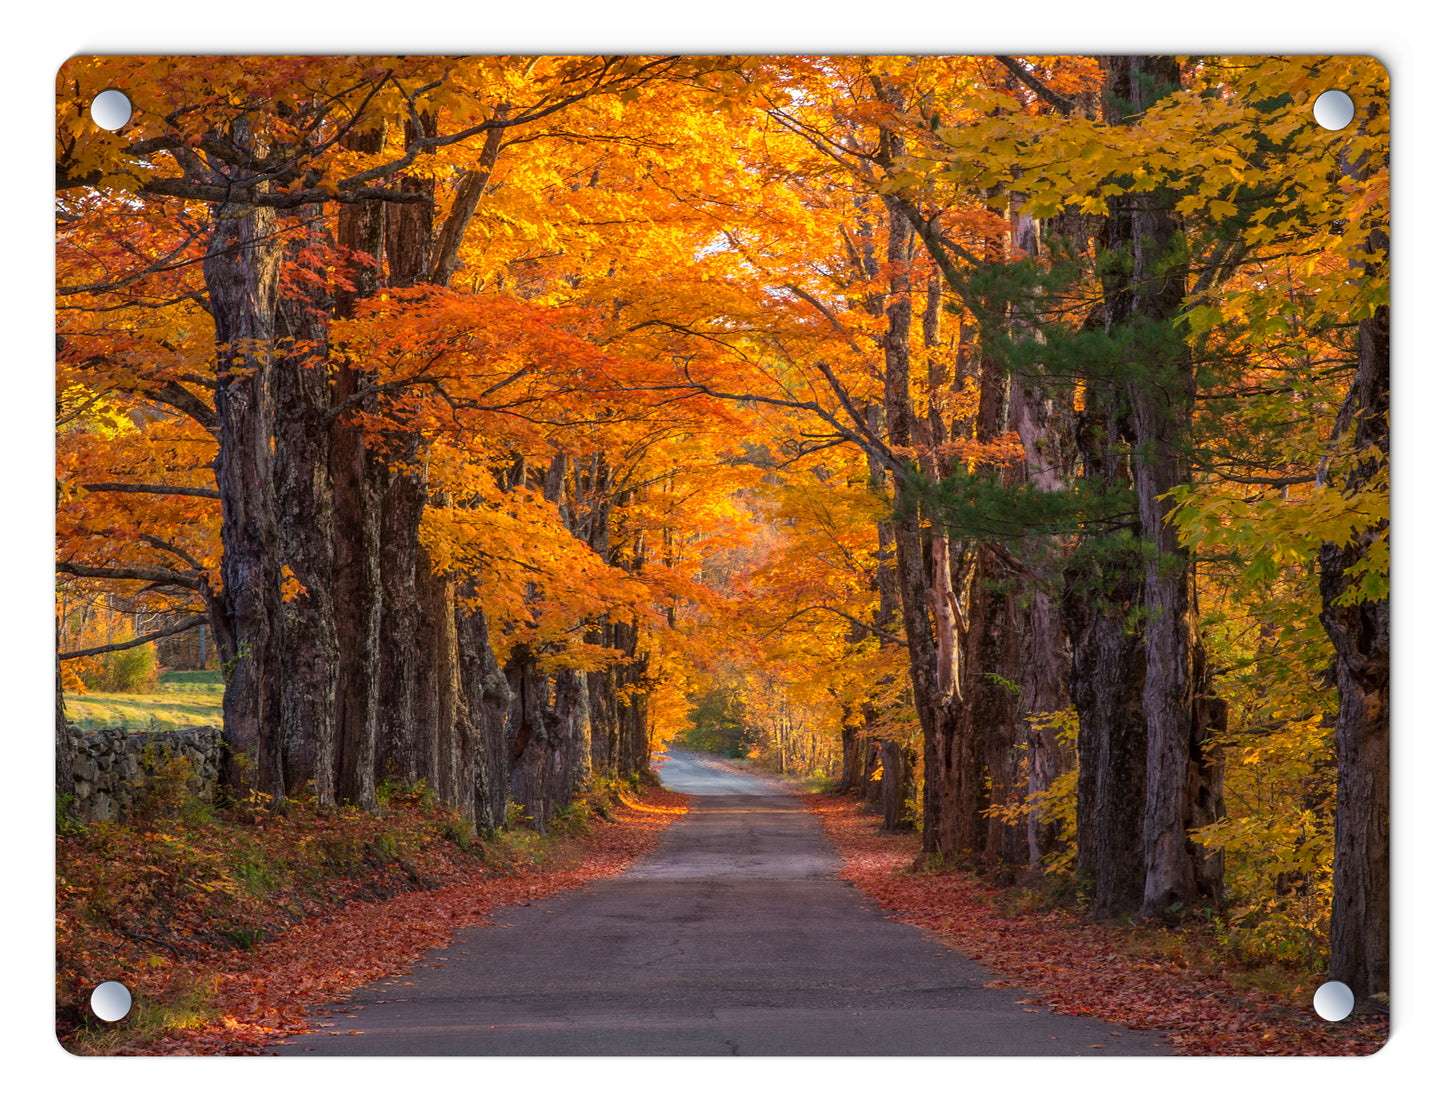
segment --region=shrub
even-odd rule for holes
[[[116,692],[143,693],[156,690],[159,670],[154,644],[147,643],[111,655],[104,688]]]
[[[579,837],[590,833],[589,814],[590,808],[585,801],[573,801],[557,808],[549,825],[551,832],[573,837]]]
[[[210,809],[199,797],[202,785],[198,765],[194,758],[179,753],[173,754],[154,744],[147,744],[140,755],[143,776],[136,802],[138,813],[153,818],[172,819],[181,818],[194,822],[203,819]]]

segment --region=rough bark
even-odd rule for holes
[[[881,789],[881,800],[884,831],[894,831],[904,829],[910,825],[905,807],[913,795],[916,758],[909,747],[890,739],[881,743],[882,782]]]
[[[55,663],[55,782],[57,794],[66,794],[73,786],[72,775],[73,751],[69,737],[60,658],[57,652]],[[60,647],[61,624],[57,618],[56,635],[56,648]]]
[[[429,698],[434,647],[421,630],[422,610],[421,592],[430,576],[425,555],[420,552],[419,529],[426,498],[427,479],[421,462],[412,451],[396,470],[388,469],[389,475],[380,498],[380,596],[381,616],[377,758],[378,776],[411,782],[423,778],[436,788],[436,704]]]
[[[1197,617],[1189,590],[1190,556],[1166,518],[1174,502],[1167,492],[1189,479],[1186,449],[1195,391],[1188,349],[1169,327],[1185,303],[1186,270],[1180,258],[1182,234],[1176,211],[1165,193],[1125,194],[1110,199],[1111,250],[1128,251],[1132,262],[1116,269],[1127,285],[1105,285],[1106,312],[1117,337],[1122,328],[1128,363],[1150,367],[1147,375],[1132,374],[1128,386],[1134,451],[1133,472],[1142,546],[1146,668],[1142,697],[1148,741],[1144,826],[1145,880],[1141,911],[1152,918],[1220,894],[1209,873],[1197,874],[1188,844],[1190,756],[1195,710],[1195,658],[1200,650]],[[1121,110],[1136,116],[1180,84],[1179,65],[1173,57],[1127,56],[1110,58],[1110,123],[1119,126]]]
[[[490,834],[505,823],[509,775],[506,730],[512,692],[490,644],[488,619],[473,591],[468,588],[456,616],[460,676],[466,712],[463,722],[465,744],[470,754],[469,766],[472,770],[471,815],[480,831]],[[468,809],[462,799],[462,810],[465,817]]]
[[[534,654],[525,646],[517,646],[504,669],[513,695],[506,730],[509,759],[510,797],[523,807],[528,823],[539,832],[545,830],[556,802],[548,793],[548,771],[559,748],[558,739],[560,722],[553,705],[552,681],[540,668]]]
[[[841,762],[840,772],[835,789],[838,794],[852,794],[860,791],[863,787],[864,761],[866,743],[861,722],[849,720],[859,713],[857,708],[850,706],[845,710],[845,720],[840,730]]]
[[[395,777],[409,782],[423,779],[442,797],[443,766],[457,759],[446,723],[452,718],[446,679],[435,672],[456,651],[439,643],[437,629],[451,623],[443,600],[446,584],[432,582],[429,563],[421,549],[420,524],[428,496],[427,452],[418,434],[394,431],[372,448],[378,470],[385,469],[380,491],[380,596],[381,616],[377,756],[379,777]],[[404,288],[426,282],[430,264],[435,212],[433,182],[409,176],[400,183],[403,190],[428,198],[417,204],[387,204],[384,209],[387,286]],[[405,138],[410,144],[434,131],[435,120],[426,116],[404,123]],[[423,610],[430,613],[430,624],[424,623]]]
[[[1045,591],[1031,586],[1024,591],[1024,634],[1020,667],[1020,687],[1015,724],[1015,748],[1026,753],[1027,770],[1026,795],[1033,797],[1049,789],[1058,777],[1072,766],[1072,754],[1061,745],[1056,727],[1034,724],[1034,718],[1058,714],[1071,707],[1068,691],[1069,651],[1065,627],[1055,600]],[[1058,848],[1063,832],[1060,821],[1044,822],[1035,809],[1030,811],[1026,828],[1028,859],[1035,863]]]
[[[937,648],[930,622],[929,575],[924,563],[923,538],[917,507],[910,504],[900,479],[895,476],[893,537],[896,573],[896,598],[909,649],[911,686],[923,736],[923,812],[924,852],[932,852],[938,822],[936,716]],[[905,264],[911,256],[909,223],[901,207],[888,198],[887,258],[890,267],[889,296],[881,307],[887,327],[880,341],[884,358],[884,423],[891,448],[909,448],[913,443],[914,414],[911,390],[911,356],[909,342],[912,314]],[[901,800],[913,793],[912,753],[895,740],[883,741],[883,796],[886,830],[905,820]],[[897,139],[885,133],[884,140],[895,156],[902,151]]]
[[[333,490],[334,572],[338,650],[338,681],[336,735],[337,801],[375,807],[381,619],[379,496],[387,475],[368,454],[362,427],[363,414],[374,411],[374,405],[354,405],[333,423],[329,462]],[[353,315],[357,301],[378,289],[385,227],[383,202],[367,201],[343,206],[338,223],[338,244],[349,255],[347,265],[349,288],[337,285],[335,314],[343,319]],[[375,374],[349,359],[341,359],[334,371],[333,403],[339,405],[373,382]],[[373,153],[380,151],[381,131],[352,132],[345,141],[355,149]]]
[[[1073,653],[1068,685],[1078,716],[1077,874],[1082,885],[1092,891],[1091,914],[1099,920],[1136,912],[1142,899],[1144,878],[1142,831],[1147,741],[1142,705],[1145,665],[1142,641],[1131,621],[1143,595],[1133,527],[1114,535],[1083,540],[1066,563],[1060,611],[1069,632]],[[1124,405],[1118,388],[1104,380],[1088,384],[1075,430],[1083,479],[1103,493],[1125,489],[1129,483]]]
[[[588,675],[578,669],[562,669],[555,678],[555,707],[560,723],[561,775],[554,788],[556,798],[562,801],[570,800],[586,788],[592,778],[591,743],[591,714]]]
[[[1066,628],[1048,584],[1061,573],[1062,557],[1057,537],[1025,539],[1014,554],[1031,572],[1031,580],[1022,585],[1017,600],[1023,613],[1020,679],[1014,744],[1027,754],[1027,794],[1032,797],[1047,790],[1059,775],[1072,767],[1073,755],[1061,746],[1056,728],[1036,726],[1033,720],[1070,709],[1068,686],[1070,654]],[[1073,477],[1077,456],[1067,418],[1072,415],[1072,383],[1059,383],[1025,368],[1016,368],[1010,379],[1009,426],[1018,434],[1024,456],[1023,477],[1031,487],[1052,493],[1063,489]],[[1034,863],[1055,850],[1062,835],[1061,822],[1043,823],[1036,809],[1030,809],[1027,825],[1028,859]],[[1037,256],[1040,242],[1038,222],[1020,214],[1015,220],[1014,245]]]
[[[611,777],[619,773],[620,721],[617,683],[618,667],[610,665],[601,669],[588,673],[589,707],[591,750],[591,765],[595,775]],[[606,648],[614,647],[613,623],[601,622],[597,629],[588,632],[584,638],[586,643]]]
[[[1145,663],[1142,641],[1129,628],[1129,613],[1138,603],[1138,581],[1131,561],[1070,568],[1064,610],[1074,649],[1069,689],[1078,713],[1078,757],[1079,761],[1077,867],[1081,882],[1092,891],[1091,915],[1098,920],[1136,912],[1142,900],[1144,883],[1143,814],[1147,737],[1142,704]]]
[[[431,781],[441,802],[454,807],[473,794],[470,783],[463,779],[475,771],[465,766],[461,722],[466,712],[463,706],[455,609],[455,578],[449,573],[437,573],[428,566],[419,575],[418,594],[422,612],[422,642],[431,646],[428,656],[429,669],[418,673],[423,676],[430,672],[431,682],[421,693],[428,695],[435,710],[426,717],[435,723],[435,768]]]
[[[1017,863],[1026,860],[1026,827],[981,814],[983,808],[1021,805],[1027,780],[1020,753],[1015,750],[1018,695],[1014,687],[1021,665],[1021,642],[1014,598],[1017,591],[994,544],[979,545],[969,586],[966,658],[968,662],[963,701],[968,713],[963,728],[963,754],[974,780],[965,786],[966,821],[970,829],[970,841],[977,842],[979,826],[983,828],[983,850],[989,858]]]
[[[1345,603],[1342,596],[1355,582],[1347,570],[1360,561],[1387,526],[1383,519],[1360,531],[1348,545],[1324,544],[1319,555],[1322,621],[1335,649],[1335,680],[1340,700],[1334,735],[1337,755],[1335,834],[1329,977],[1350,985],[1358,1000],[1389,991],[1389,842],[1390,624],[1389,597]],[[1356,491],[1379,482],[1389,459],[1389,308],[1384,305],[1359,326],[1359,357],[1356,375],[1343,408],[1341,429],[1352,427],[1353,460],[1345,479],[1345,490]]]
[[[270,209],[220,205],[202,267],[215,329],[217,377],[215,391],[218,449],[213,466],[222,507],[221,609],[226,640],[220,644],[224,668],[230,673],[222,704],[227,747],[221,775],[228,790],[241,795],[257,789],[278,801],[285,799],[281,749],[282,662],[281,563],[273,475],[273,343],[282,251],[274,235],[276,216]]]
[[[275,365],[275,440],[274,477],[282,560],[295,579],[293,597],[283,602],[284,683],[281,716],[281,747],[285,780],[291,793],[308,782],[321,805],[334,803],[336,657],[337,651],[333,596],[333,535],[326,413],[331,404],[327,351],[327,323],[332,310],[322,267],[298,262],[294,254],[322,237],[319,206],[306,206],[297,215],[308,230],[304,239],[288,248],[287,264],[291,269],[290,293],[281,299],[277,312],[278,348]]]

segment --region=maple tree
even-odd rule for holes
[[[1096,918],[1170,918],[1231,898],[1240,924],[1314,954],[1329,915],[1331,973],[1369,997],[1388,984],[1388,94],[1377,63],[1353,58],[656,57],[72,59],[57,83],[57,564],[64,600],[105,589],[159,615],[152,637],[206,623],[225,671],[226,787],[233,797],[373,806],[387,781],[424,782],[479,830],[503,827],[514,804],[541,830],[593,778],[633,775],[688,725],[690,708],[725,695],[761,753],[864,794],[892,830],[918,826],[924,856],[1071,873]],[[1356,91],[1357,125],[1332,135],[1309,118],[1309,98],[1326,86]],[[134,90],[132,122],[115,134],[94,126],[85,105],[111,84]]]

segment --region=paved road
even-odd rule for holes
[[[1137,1055],[1169,1053],[1162,1036],[1040,1010],[1024,1011],[1018,990],[982,988],[991,975],[977,963],[941,946],[916,928],[887,919],[865,896],[833,875],[837,860],[815,820],[788,795],[750,777],[707,766],[688,754],[676,753],[660,769],[665,785],[694,794],[692,812],[669,828],[656,851],[623,874],[530,906],[498,909],[493,926],[463,930],[451,945],[416,962],[415,972],[363,988],[337,1027],[360,1035],[312,1034],[275,1047],[279,1053],[313,1055]]]

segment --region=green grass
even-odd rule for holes
[[[220,688],[224,686],[221,672],[216,670],[186,672],[178,671],[167,672],[160,676],[160,682],[162,686],[171,685],[187,685],[214,686]]]
[[[200,726],[220,727],[222,723],[221,709],[224,687],[217,672],[193,672],[189,673],[170,673],[164,676],[157,692],[141,694],[96,692],[64,695],[68,722],[86,731],[115,727],[137,730],[166,730]]]

